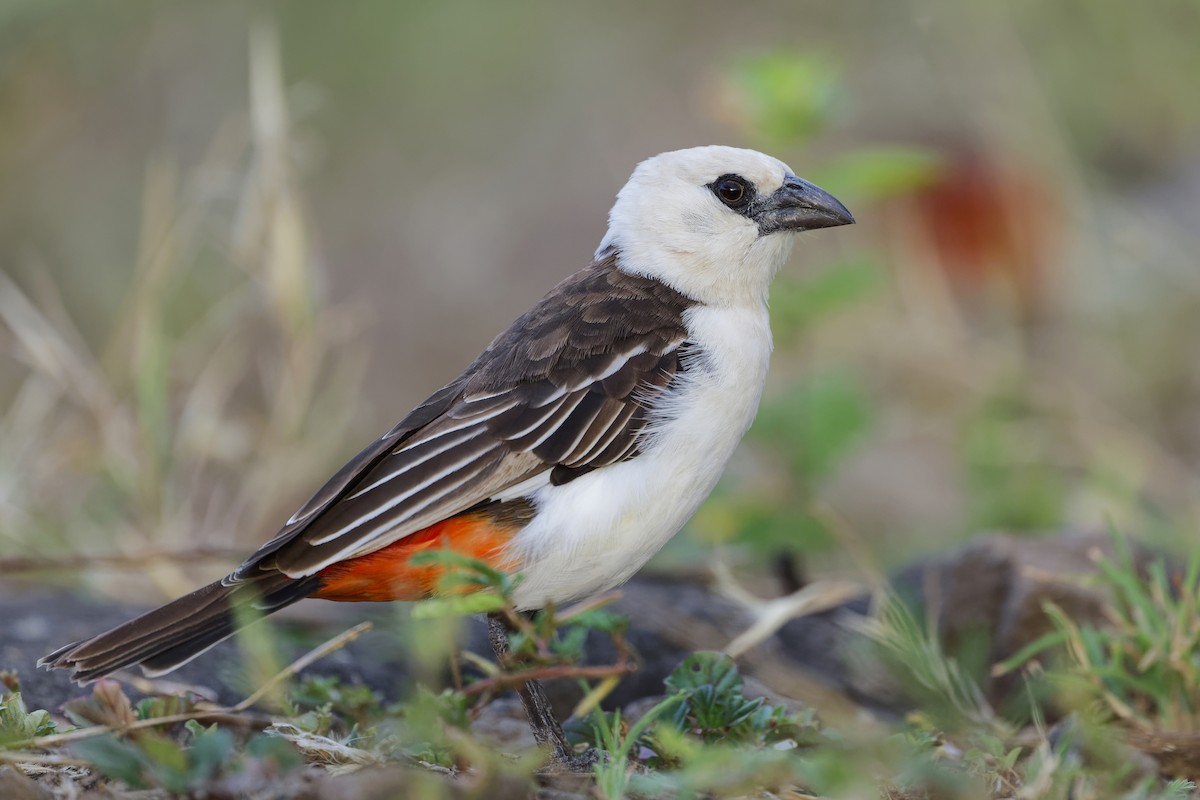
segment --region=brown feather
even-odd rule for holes
[[[39,666],[74,669],[73,678],[82,684],[124,668],[140,664],[150,673],[165,672],[180,666],[256,619],[310,595],[319,585],[316,579],[293,580],[277,573],[254,582],[231,585],[215,582],[88,640],[71,644],[43,658]]]
[[[636,456],[647,408],[687,365],[681,360],[687,334],[684,314],[695,302],[660,282],[618,270],[618,254],[613,250],[561,283],[487,347],[460,377],[440,390],[343,467],[303,505],[282,529],[230,576],[87,641],[66,646],[42,659],[42,665],[75,669],[74,678],[85,682],[136,663],[160,673],[186,662],[246,624],[245,608],[267,613],[321,591],[322,579],[316,573],[332,564],[373,553],[419,531],[465,512],[510,513],[515,504],[492,502],[497,493],[546,471],[556,486],[604,466]]]
[[[636,456],[638,437],[646,421],[645,406],[664,391],[681,368],[679,352],[688,335],[683,314],[695,302],[658,281],[626,273],[617,268],[618,254],[612,252],[562,282],[490,344],[465,372],[348,465],[306,505],[306,512],[254,555],[235,574],[241,578],[276,569],[297,577],[317,572],[335,560],[362,556],[491,498],[511,486],[563,464],[577,474]],[[457,429],[478,419],[478,435],[465,438]],[[455,444],[440,452],[436,448],[452,440]]]

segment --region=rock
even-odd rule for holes
[[[51,800],[52,795],[33,780],[15,769],[7,766],[0,766],[0,798],[7,800]]]

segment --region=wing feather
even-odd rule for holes
[[[485,502],[513,487],[541,485],[537,476],[555,484],[637,455],[639,437],[648,419],[647,411],[669,387],[681,368],[680,352],[687,334],[682,314],[692,301],[659,283],[618,271],[614,254],[569,278],[496,340],[464,373],[355,458],[294,515],[282,531],[239,568],[230,581],[277,569],[294,578],[314,574],[334,562],[375,551],[431,524]]]
[[[408,473],[415,468],[445,454],[457,446],[462,445],[476,438],[483,431],[482,422],[472,422],[470,426],[455,428],[455,432],[424,440],[410,446],[399,448],[392,453],[393,457],[384,462],[391,470],[381,475],[368,484],[347,495],[347,500],[354,500]],[[404,454],[404,459],[393,458]],[[374,477],[377,468],[369,477]]]
[[[576,412],[586,393],[585,391],[577,391],[565,397],[557,405],[553,413],[545,417],[532,429],[517,437],[504,437],[512,447],[522,451],[533,451],[537,453],[539,446],[547,439],[554,434],[559,427]]]

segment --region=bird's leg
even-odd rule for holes
[[[537,680],[528,680],[517,687],[517,693],[527,714],[534,737],[539,745],[550,746],[555,760],[572,769],[579,767],[579,758],[569,744],[561,726],[554,714],[544,688]],[[489,639],[497,659],[503,663],[509,653],[508,634],[512,629],[511,625],[501,614],[488,614]]]

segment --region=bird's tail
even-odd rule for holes
[[[140,665],[147,675],[154,676],[169,672],[194,658],[265,614],[269,614],[308,596],[319,589],[321,581],[317,577],[294,579],[274,573],[229,586],[217,581],[93,638],[70,644],[42,658],[38,666],[73,669],[72,679],[80,683],[86,683],[126,667]]]

